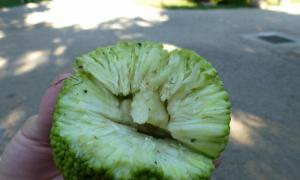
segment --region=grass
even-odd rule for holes
[[[266,5],[274,5],[272,6],[280,5],[280,0],[266,0],[264,1],[268,4]]]
[[[269,5],[276,6],[280,6],[280,0],[265,0],[265,2]],[[293,5],[294,4],[300,4],[300,0],[289,0],[289,4]]]
[[[46,1],[44,0],[22,0],[24,1],[20,0],[0,0],[0,8],[7,7],[12,7],[26,4],[26,2],[35,2]]]
[[[185,0],[135,0],[139,3],[145,5],[161,8],[198,8],[199,5],[196,3],[191,1]]]
[[[11,7],[16,6],[22,4],[20,0],[1,0],[0,3],[0,8],[3,7]]]
[[[170,9],[219,9],[236,8],[245,7],[249,7],[249,5],[245,4],[222,4],[212,3],[209,5],[205,5],[188,0],[135,0],[139,3],[145,5],[159,8]]]

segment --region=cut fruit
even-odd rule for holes
[[[115,45],[96,49],[77,58],[75,62],[75,74],[69,78],[65,80],[57,101],[51,133],[51,141],[55,163],[62,173],[65,179],[209,179],[214,168],[212,161],[217,158],[224,149],[227,143],[229,133],[230,113],[230,104],[227,93],[213,66],[194,52],[185,49],[165,50],[161,43],[146,42],[120,42]]]

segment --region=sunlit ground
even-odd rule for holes
[[[231,127],[230,136],[234,141],[242,145],[250,146],[254,146],[255,144],[255,140],[257,136],[257,134],[255,134],[257,129],[264,128],[266,125],[263,119],[250,113],[245,112],[241,111],[238,111],[234,113],[233,112],[230,127]]]
[[[273,5],[261,4],[260,8],[266,10],[268,10],[278,12],[282,12],[295,15],[300,15],[300,3],[294,4],[289,3],[285,3],[283,2],[282,4],[277,6]]]
[[[27,25],[32,25],[43,22],[49,23],[52,27],[59,28],[75,25],[79,28],[86,29],[95,28],[101,23],[107,22],[120,17],[125,18],[137,18],[142,15],[144,20],[148,21],[150,23],[142,22],[137,22],[139,25],[147,27],[147,26],[151,26],[151,23],[167,21],[169,17],[159,14],[163,10],[155,9],[143,8],[137,5],[134,0],[124,0],[120,1],[112,0],[109,1],[105,0],[87,0],[82,3],[82,1],[66,0],[58,0],[47,3],[48,10],[43,12],[39,12],[30,14],[26,16],[25,21]],[[111,27],[107,27],[114,29],[122,29],[126,27],[116,26]],[[28,7],[34,7],[33,4]]]
[[[5,37],[5,33],[4,32],[0,30],[0,39],[4,38]]]
[[[17,108],[13,110],[2,119],[1,118],[0,127],[4,129],[5,129],[6,132],[8,136],[13,136],[16,132],[18,124],[20,124],[26,115],[26,113],[24,109],[20,108]]]
[[[70,27],[74,28],[74,31],[89,30],[97,29],[101,24],[101,29],[110,31],[123,30],[133,25],[146,28],[154,25],[155,24],[164,22],[168,20],[168,16],[161,14],[163,10],[138,6],[134,0],[124,0],[120,1],[116,0],[112,0],[108,1],[104,0],[87,0],[82,3],[82,1],[64,0],[52,0],[54,1],[44,2],[37,4],[30,3],[25,6],[30,10],[31,8],[33,12],[24,14],[22,21],[14,19],[8,23],[20,29],[29,29],[39,24],[43,24],[50,28],[58,29]],[[55,58],[54,64],[61,66],[65,65],[65,61],[62,57],[67,49],[67,42],[62,42],[60,38],[55,38],[52,42],[56,46],[51,51],[48,49],[41,49],[29,51],[17,57],[12,61],[7,57],[0,55],[0,79],[10,76],[13,76],[25,74],[39,67],[45,66],[49,63],[49,59]],[[142,36],[142,32],[126,34],[115,32],[121,39],[127,39],[138,38]],[[6,37],[5,31],[1,30],[1,26],[5,27],[9,24],[5,24],[3,20],[0,19],[0,40]],[[1,12],[9,12],[10,8],[3,8]],[[37,11],[34,9],[43,9]],[[130,19],[136,19],[133,21]],[[115,21],[112,24],[111,21]]]

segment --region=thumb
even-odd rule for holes
[[[54,111],[56,102],[56,99],[63,84],[63,81],[71,75],[70,73],[65,73],[67,74],[62,74],[57,77],[53,82],[50,87],[46,90],[45,94],[42,99],[39,109],[39,113],[38,114],[35,118],[31,118],[27,121],[25,123],[21,130],[21,133],[26,137],[33,140],[47,142],[49,141],[49,136],[52,123],[52,115]]]

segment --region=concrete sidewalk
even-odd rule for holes
[[[55,75],[71,68],[71,64],[74,58],[83,52],[91,50],[98,46],[110,44],[122,39],[145,39],[155,41],[160,41],[195,50],[213,63],[231,96],[233,107],[230,142],[223,156],[222,164],[215,172],[213,179],[231,180],[235,179],[239,180],[268,179],[273,180],[298,179],[300,175],[299,169],[300,155],[300,92],[300,16],[252,9],[212,10],[162,10],[143,7],[123,1],[111,1],[107,4],[97,1],[83,1],[55,0],[36,6],[21,7],[0,10],[0,136],[0,153],[5,145],[25,120],[31,115],[37,112],[39,102],[43,93]],[[296,42],[283,44],[270,44],[255,38],[253,34],[262,32],[278,32],[292,38]]]

